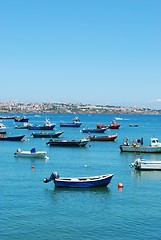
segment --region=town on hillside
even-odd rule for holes
[[[8,101],[9,102],[0,103],[0,112],[3,113],[15,113],[19,112],[24,113],[66,113],[87,114],[161,114],[161,110],[156,110],[147,108],[131,107],[116,106],[104,105],[106,106],[98,105],[83,104],[63,103],[24,103],[20,102]]]

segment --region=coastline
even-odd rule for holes
[[[22,103],[9,101],[9,102],[4,103],[0,103],[0,113],[6,113],[11,114],[18,113],[20,112],[25,114],[26,113],[51,113],[56,114],[60,113],[79,114],[142,114],[159,115],[161,114],[161,110],[157,110],[148,108],[129,107],[117,106],[113,106],[105,105],[107,106],[99,105],[82,104],[62,103]]]

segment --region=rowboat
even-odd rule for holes
[[[100,187],[106,186],[110,183],[113,176],[113,174],[108,174],[97,176],[84,177],[70,178],[60,178],[58,173],[54,172],[56,173],[52,173],[50,177],[44,179],[44,183],[47,183],[51,181],[54,181],[55,187],[59,187],[76,188],[83,188]]]
[[[21,141],[23,139],[25,135],[15,136],[10,136],[0,135],[0,141]]]
[[[154,138],[154,137],[149,140],[151,140],[151,144],[148,146],[144,146],[143,143],[143,139],[140,140],[142,141],[134,140],[132,141],[132,145],[129,145],[127,141],[124,144],[120,145],[120,148],[121,152],[131,152],[148,153],[161,153],[161,144],[158,140],[158,138]]]
[[[45,151],[37,151],[35,150],[37,149],[33,148],[29,151],[22,151],[19,147],[16,152],[14,154],[15,157],[23,157],[27,158],[25,157],[34,158],[46,158],[47,156],[46,154],[48,153]]]
[[[0,119],[4,120],[8,120],[15,119],[15,116],[0,116]]]
[[[130,164],[131,167],[135,167],[135,169],[140,170],[161,170],[161,161],[157,160],[151,160],[153,161],[147,160],[142,160],[139,158],[137,158],[134,162]]]
[[[33,131],[32,136],[35,138],[56,138],[60,136],[63,132],[64,131],[59,131],[57,132],[48,132],[47,133],[45,132],[34,133]]]
[[[84,133],[104,133],[105,132],[107,128],[99,128],[101,129],[93,128],[83,128],[81,131]]]
[[[54,140],[52,139],[48,142],[45,144],[52,146],[56,146],[71,147],[83,147],[90,141],[88,140],[90,139],[84,138],[80,140]]]
[[[92,136],[89,135],[88,138],[90,141],[113,141],[117,138],[117,134],[113,135],[103,136],[94,136],[96,135]]]

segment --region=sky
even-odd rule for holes
[[[0,81],[1,87],[0,102],[11,100],[25,102],[54,102],[110,105],[129,106],[137,106],[161,109],[161,0],[0,0]]]

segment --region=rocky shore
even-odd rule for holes
[[[83,104],[63,103],[24,103],[9,101],[10,102],[0,103],[0,112],[3,113],[19,113],[17,112],[26,113],[62,113],[89,114],[161,114],[161,110],[156,110],[147,108],[129,107],[117,106],[113,106],[105,105],[107,106],[97,105]]]

